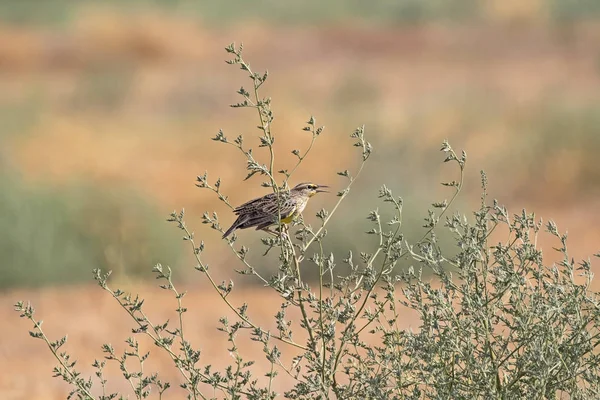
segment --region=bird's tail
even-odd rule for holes
[[[224,239],[232,233],[238,226],[237,222],[239,221],[237,219],[227,230],[223,235],[222,238]]]
[[[223,239],[230,235],[232,232],[239,228],[243,228],[244,223],[246,222],[247,218],[245,215],[240,215],[235,221],[227,230],[223,235],[222,237]]]

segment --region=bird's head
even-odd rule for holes
[[[295,186],[292,190],[293,191],[299,192],[304,195],[311,197],[318,193],[322,192],[326,192],[328,191],[323,189],[328,187],[329,186],[316,184],[308,182],[309,183],[301,183]]]

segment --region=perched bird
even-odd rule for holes
[[[279,192],[279,201],[280,205],[278,208],[278,197],[276,193],[271,193],[243,204],[234,210],[237,218],[230,228],[224,233],[223,238],[225,238],[237,229],[243,229],[254,227],[258,230],[264,230],[270,233],[276,233],[268,229],[272,225],[277,224],[279,217],[282,223],[290,223],[303,211],[307,204],[309,199],[319,192],[328,192],[321,189],[329,187],[312,183],[300,183],[290,190]]]

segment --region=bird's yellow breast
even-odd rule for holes
[[[284,223],[288,224],[292,222],[295,216],[295,213],[293,213],[289,216],[281,219],[281,222]]]
[[[305,208],[308,201],[308,198],[304,199],[299,199],[299,201],[295,204],[294,209],[287,217],[281,219],[281,222],[287,224],[291,223],[299,214],[301,214],[304,209]]]

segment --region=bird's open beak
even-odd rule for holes
[[[324,185],[319,185],[319,186],[316,191],[318,193],[322,192],[326,192],[326,193],[330,191],[327,190],[322,190],[322,188],[327,188],[330,186]]]

